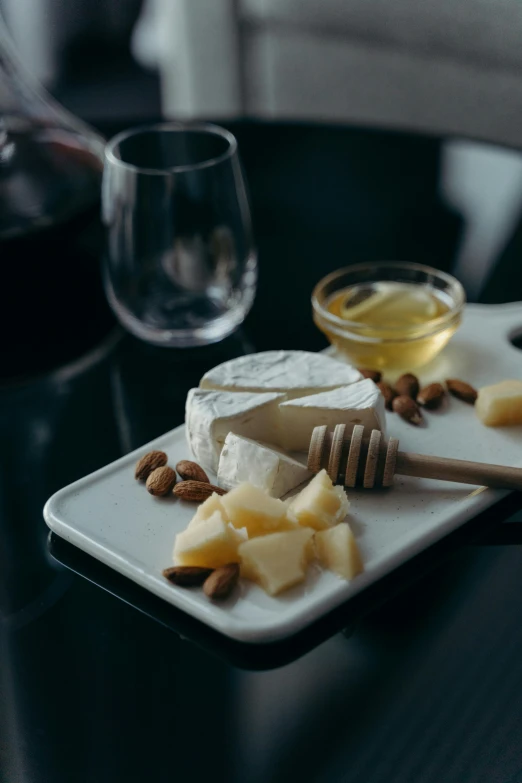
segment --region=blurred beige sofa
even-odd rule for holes
[[[453,134],[518,146],[522,139],[522,2],[518,0],[150,0],[155,3],[164,43],[159,59],[165,115],[182,118],[242,116],[287,119],[313,119],[422,130],[432,133]]]

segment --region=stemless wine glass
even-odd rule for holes
[[[195,346],[219,341],[236,329],[250,309],[255,294],[257,262],[253,242],[249,205],[235,137],[225,129],[208,124],[163,123],[122,132],[109,142],[106,149],[102,195],[102,215],[108,233],[104,275],[108,299],[120,322],[133,334],[151,343],[181,347]]]

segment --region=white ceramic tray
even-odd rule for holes
[[[501,498],[506,493],[444,482],[397,477],[394,489],[387,491],[351,491],[352,513],[350,520],[365,562],[365,571],[350,583],[312,565],[305,584],[296,587],[273,599],[252,583],[243,582],[232,598],[220,605],[209,602],[200,590],[188,590],[172,586],[160,574],[169,565],[175,535],[185,527],[194,512],[194,505],[170,499],[152,498],[132,476],[137,458],[154,447],[166,451],[171,465],[189,456],[182,425],[129,455],[57,492],[45,505],[44,517],[52,531],[148,590],[233,639],[253,643],[265,643],[281,640],[298,632]],[[522,303],[492,306],[468,305],[462,327],[444,352],[419,374],[423,383],[456,376],[478,387],[508,378],[522,378],[522,353],[510,344],[509,337],[522,332]],[[470,406],[452,398],[443,411],[426,415],[427,426],[417,429],[388,413],[389,435],[399,436],[402,450],[522,466],[522,427],[490,429],[481,425]]]

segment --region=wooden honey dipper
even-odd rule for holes
[[[522,468],[504,466],[403,452],[399,451],[399,439],[391,437],[386,443],[379,430],[372,430],[369,440],[363,439],[364,429],[363,425],[355,425],[350,435],[346,436],[346,424],[337,424],[333,432],[329,432],[326,425],[315,427],[312,434],[308,455],[308,469],[315,473],[325,468],[332,481],[347,487],[362,486],[369,489],[377,486],[388,487],[392,485],[394,474],[457,482],[502,489],[522,490]]]

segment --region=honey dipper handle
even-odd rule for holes
[[[501,489],[522,490],[522,468],[502,466],[447,458],[435,457],[398,451],[395,472],[397,474],[463,483]]]

